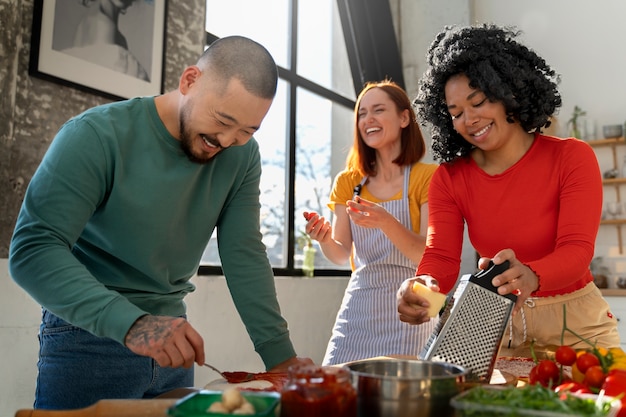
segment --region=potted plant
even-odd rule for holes
[[[579,123],[579,118],[586,115],[586,111],[582,110],[579,106],[576,105],[573,110],[572,117],[568,120],[567,124],[570,128],[569,132],[570,136],[581,139],[584,137],[580,129],[581,127]]]

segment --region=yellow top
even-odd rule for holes
[[[428,188],[432,175],[439,165],[419,162],[412,165],[409,181],[409,206],[413,231],[419,234],[420,230],[420,207],[428,201]],[[362,179],[361,175],[353,171],[344,170],[336,176],[328,207],[334,212],[337,204],[345,208],[347,201],[353,199],[354,187],[360,183]],[[362,189],[360,195],[364,199],[377,203],[381,203],[387,201],[402,199],[402,190],[388,200],[381,200],[372,195],[365,184]]]

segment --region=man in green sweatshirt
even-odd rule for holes
[[[80,409],[105,398],[150,398],[176,388],[193,386],[193,363],[201,365],[205,362],[203,339],[187,320],[183,297],[195,289],[189,279],[194,275],[212,232],[217,227],[219,252],[232,297],[254,345],[269,371],[282,371],[295,363],[313,363],[310,359],[297,357],[278,305],[273,274],[261,239],[259,213],[260,152],[253,135],[260,127],[277,91],[277,68],[266,48],[245,37],[233,36],[215,41],[195,64],[183,70],[177,89],[159,96],[135,98],[92,108],[63,124],[30,182],[16,225],[10,249],[9,266],[12,278],[43,306],[35,409]]]

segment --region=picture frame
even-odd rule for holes
[[[132,0],[129,7],[102,15],[98,0],[35,0],[34,7],[29,72],[31,76],[66,85],[115,100],[125,99],[141,96],[151,96],[163,93],[167,0]],[[110,19],[111,15],[117,15],[116,19]],[[104,29],[101,22],[106,22]]]

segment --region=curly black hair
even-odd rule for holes
[[[414,102],[419,121],[432,124],[432,157],[439,162],[450,162],[458,157],[468,155],[473,146],[454,130],[451,116],[447,108],[444,89],[449,77],[458,74],[466,74],[472,88],[482,91],[491,102],[500,102],[504,104],[508,123],[519,122],[526,132],[541,132],[542,127],[550,126],[550,119],[562,102],[557,88],[560,78],[543,59],[527,47],[514,40],[521,32],[505,27],[485,24],[480,26],[470,26],[462,27],[448,26],[436,36],[427,53],[428,68],[419,82],[419,92]]]

